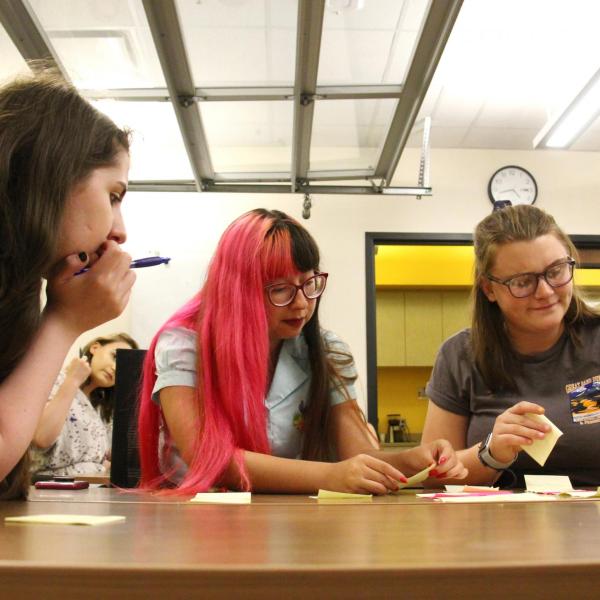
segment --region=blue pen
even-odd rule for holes
[[[130,268],[142,268],[154,266],[162,264],[168,264],[172,258],[168,257],[153,256],[134,260],[130,263]],[[90,270],[90,267],[86,267],[74,274],[79,275],[86,272]]]
[[[133,260],[129,268],[141,268],[159,265],[162,264],[168,264],[172,258],[167,257],[154,256]]]

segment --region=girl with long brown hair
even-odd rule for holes
[[[523,487],[525,474],[569,475],[574,485],[600,485],[600,469],[597,458],[600,446],[600,315],[583,301],[572,279],[578,256],[572,242],[549,214],[533,206],[520,205],[493,212],[476,227],[474,238],[475,260],[474,305],[471,329],[460,332],[445,342],[439,352],[427,390],[430,402],[423,434],[424,441],[442,436],[451,441],[469,472],[468,483],[489,483],[500,479],[500,485]],[[550,427],[535,416],[545,415],[564,433],[542,467],[522,450],[548,434]]]
[[[18,79],[0,88],[0,336],[0,498],[19,497],[27,492],[28,472],[25,456],[42,411],[68,350],[80,334],[119,315],[127,303],[135,276],[129,269],[130,257],[118,248],[127,236],[119,208],[126,190],[129,164],[128,135],[83,99],[72,86],[48,71]],[[43,278],[47,280],[45,309],[40,306]],[[91,269],[78,277],[74,275],[86,265]]]
[[[73,358],[65,369],[58,377],[34,434],[31,454],[32,458],[31,472],[38,478],[42,477],[85,475],[108,473],[110,469],[112,438],[112,418],[114,410],[114,389],[116,373],[116,361],[117,349],[138,349],[137,343],[126,332],[98,337],[87,343],[81,352],[81,357]]]

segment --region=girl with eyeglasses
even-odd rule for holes
[[[217,486],[263,492],[312,493],[320,489],[381,494],[397,489],[397,483],[435,462],[438,475],[464,478],[465,470],[446,441],[434,441],[421,447],[398,453],[381,453],[357,404],[353,384],[357,376],[349,349],[336,335],[319,327],[318,305],[327,283],[327,273],[320,272],[318,247],[306,229],[283,212],[258,209],[245,214],[231,224],[220,239],[202,290],[167,322],[153,339],[145,361],[139,418],[142,489],[175,488],[175,493],[193,493]]]
[[[497,482],[503,486],[524,487],[524,474],[570,475],[573,485],[600,485],[600,468],[597,458],[600,448],[600,316],[583,301],[573,282],[576,251],[571,241],[550,215],[535,207],[519,205],[494,212],[478,224],[474,236],[475,264],[474,302],[471,329],[462,331],[447,340],[440,349],[427,389],[430,400],[423,436],[423,442],[441,436],[451,441],[469,472],[467,482],[474,484]],[[530,415],[544,415],[563,432],[543,468],[521,449],[546,436],[551,428]]]

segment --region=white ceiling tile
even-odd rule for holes
[[[528,149],[532,149],[532,141],[537,132],[537,129],[520,129],[505,127],[473,127],[468,131],[463,140],[461,147],[465,148]]]
[[[355,31],[333,30],[324,32],[322,42],[318,75],[318,85],[360,84],[379,83],[383,82],[383,76],[393,36],[393,31]]]
[[[436,126],[451,127],[462,126],[466,128],[470,126],[472,122],[477,115],[484,101],[484,97],[479,94],[471,95],[462,93],[460,89],[448,86],[443,88],[439,96],[435,109],[431,115]]]
[[[394,30],[404,4],[411,4],[415,0],[366,0],[362,3],[358,0],[326,0],[324,18],[324,29],[359,30]]]
[[[516,99],[504,100],[496,98],[489,98],[484,104],[476,119],[473,124],[476,127],[493,127],[498,128],[507,126],[518,129],[523,128],[532,128],[541,129],[547,119],[546,111],[538,104],[533,104],[520,102]]]

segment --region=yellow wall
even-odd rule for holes
[[[411,434],[421,433],[427,409],[427,399],[417,397],[419,388],[424,388],[431,374],[431,367],[379,367],[377,371],[378,383],[378,431],[387,434],[387,414],[399,413],[407,420],[407,424]]]
[[[428,287],[432,286],[449,287],[467,287],[472,285],[473,275],[473,246],[463,246],[381,245],[377,247],[377,253],[375,257],[375,273],[377,286],[405,286]],[[591,287],[600,286],[600,269],[576,269],[575,284],[584,287]]]
[[[377,247],[377,253],[375,257],[376,286],[472,286],[473,272],[473,246],[456,246],[382,245]]]

